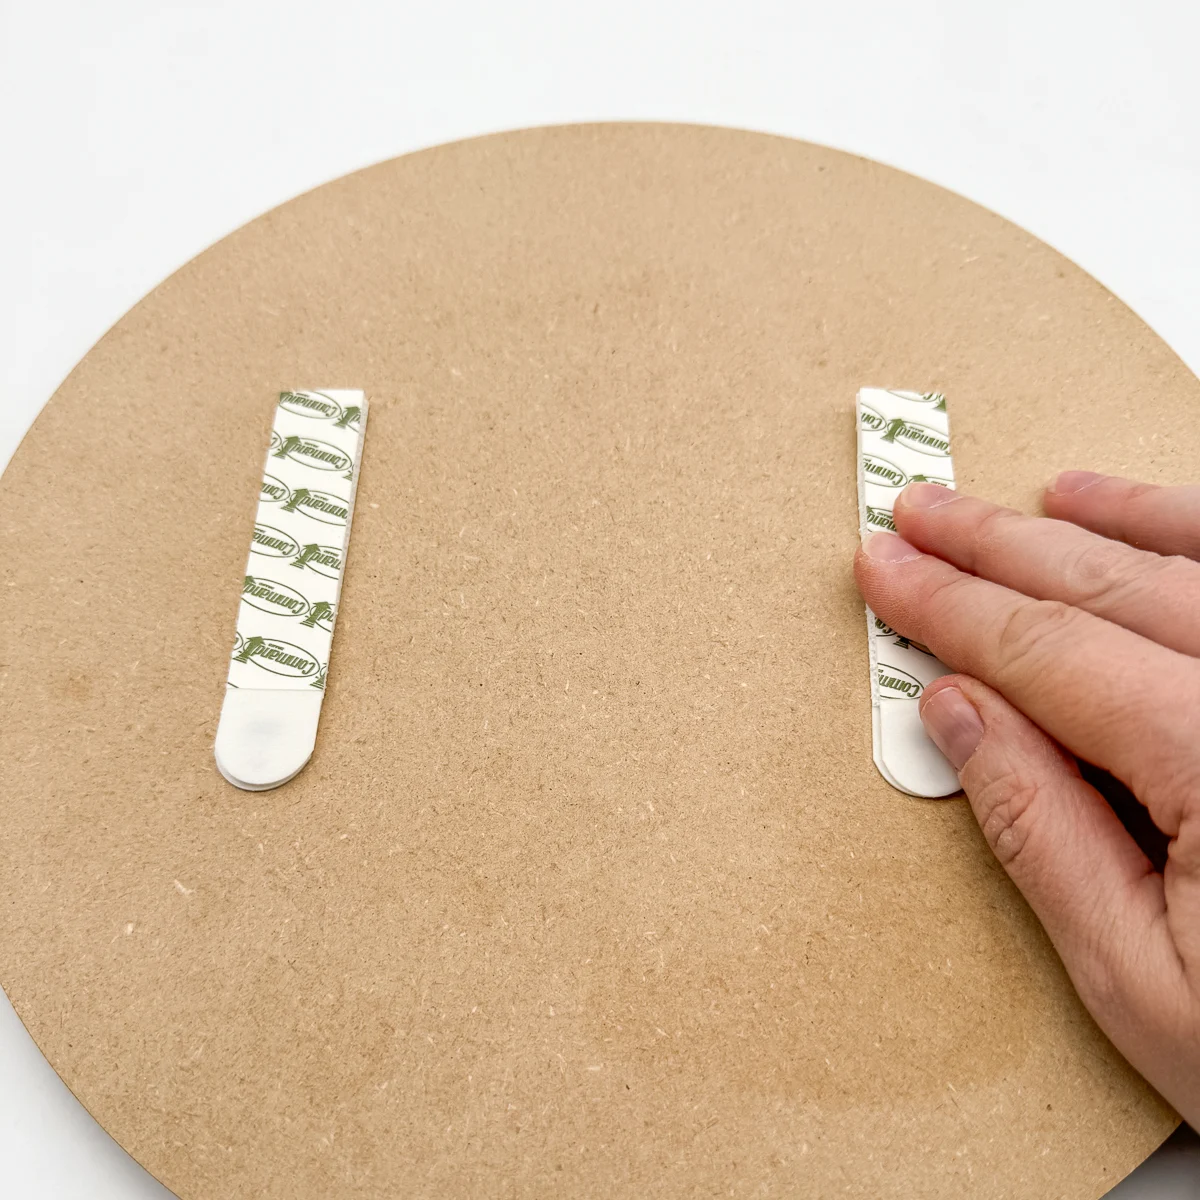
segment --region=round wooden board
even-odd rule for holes
[[[639,124],[512,133],[425,151],[331,183],[251,223],[186,266],[128,314],[79,365],[40,417],[0,484],[5,575],[0,973],[17,1010],[63,1079],[121,1144],[185,1200],[236,1197],[827,1196],[1094,1200],[1150,1152],[1176,1121],[1089,1022],[1041,930],[991,857],[963,802],[920,802],[893,792],[872,767],[865,636],[849,565],[856,538],[854,390],[866,384],[947,391],[961,486],[1022,506],[1058,467],[1085,466],[1180,482],[1200,456],[1200,386],[1156,336],[1091,278],[1018,228],[932,185],[842,153],[746,132]],[[333,667],[315,759],[293,783],[263,795],[235,791],[214,770],[212,748],[274,394],[287,387],[364,387],[372,407]]]

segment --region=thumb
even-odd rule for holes
[[[921,698],[921,715],[927,732],[955,768],[988,843],[1047,931],[1083,1000],[1107,1033],[1127,1054],[1136,1053],[1135,1015],[1151,998],[1140,994],[1143,980],[1177,973],[1177,957],[1162,919],[1165,908],[1162,880],[1102,796],[1082,779],[1074,759],[996,691],[971,677],[951,674],[932,683]]]

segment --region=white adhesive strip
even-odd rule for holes
[[[302,770],[313,750],[327,675],[333,633],[351,524],[368,405],[362,391],[332,390],[282,392],[277,405],[242,591],[234,647],[215,745],[216,764],[228,782],[247,790],[265,790],[282,784]]]
[[[857,396],[858,480],[861,537],[880,531],[895,531],[892,513],[896,496],[909,482],[926,481],[954,487],[946,399],[940,394],[862,388]],[[921,694],[932,681],[950,671],[927,648],[896,633],[866,609],[870,660],[874,762],[887,781],[908,794],[931,798],[950,795],[960,788],[955,772],[925,733],[917,708]]]

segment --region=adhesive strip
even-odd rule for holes
[[[859,391],[857,399],[860,531],[862,538],[879,531],[896,532],[892,514],[895,497],[909,482],[926,481],[954,487],[946,399],[940,394],[867,388]],[[949,671],[925,646],[900,636],[866,608],[870,662],[874,761],[886,781],[910,795],[932,798],[953,794],[961,788],[955,772],[926,734],[919,716],[918,701],[926,686]]]
[[[247,790],[267,790],[288,781],[306,765],[315,743],[350,532],[368,401],[361,391],[283,391],[278,400],[242,590],[234,647],[214,749],[218,769],[230,783]]]

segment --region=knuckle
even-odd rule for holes
[[[921,597],[922,607],[932,620],[939,620],[944,614],[953,609],[964,599],[964,589],[970,587],[973,581],[972,577],[954,573],[931,581],[926,587]]]
[[[1200,585],[1196,564],[1181,556],[1161,556],[1141,551],[1104,539],[1098,539],[1084,545],[1069,558],[1065,567],[1070,593],[1081,604],[1123,605],[1127,600],[1144,600],[1146,594],[1184,587],[1195,589]]]
[[[1128,579],[1130,572],[1129,553],[1128,549],[1106,539],[1098,538],[1086,540],[1079,548],[1069,555],[1065,567],[1065,573],[1070,585],[1071,594],[1090,600],[1098,599]]]
[[[973,566],[985,564],[1003,553],[1011,544],[1015,535],[1019,532],[1019,524],[1027,519],[1015,510],[1006,508],[993,508],[979,519],[973,532],[972,562]]]
[[[991,509],[980,518],[975,531],[977,540],[982,543],[987,544],[995,539],[1006,538],[1015,518],[1018,523],[1024,518],[1015,509],[996,507]]]
[[[1134,482],[1129,484],[1122,499],[1129,505],[1134,504],[1161,491],[1160,485],[1143,482]]]
[[[996,637],[998,657],[1001,670],[1008,672],[1022,672],[1028,669],[1034,669],[1058,652],[1064,638],[1069,639],[1075,634],[1077,625],[1084,615],[1079,609],[1060,601],[1032,600],[1016,605],[1006,617]]]
[[[975,796],[981,828],[989,846],[1002,866],[1010,870],[1017,866],[1027,848],[1032,827],[1035,821],[1041,788],[1037,780],[1006,772],[990,780]]]

